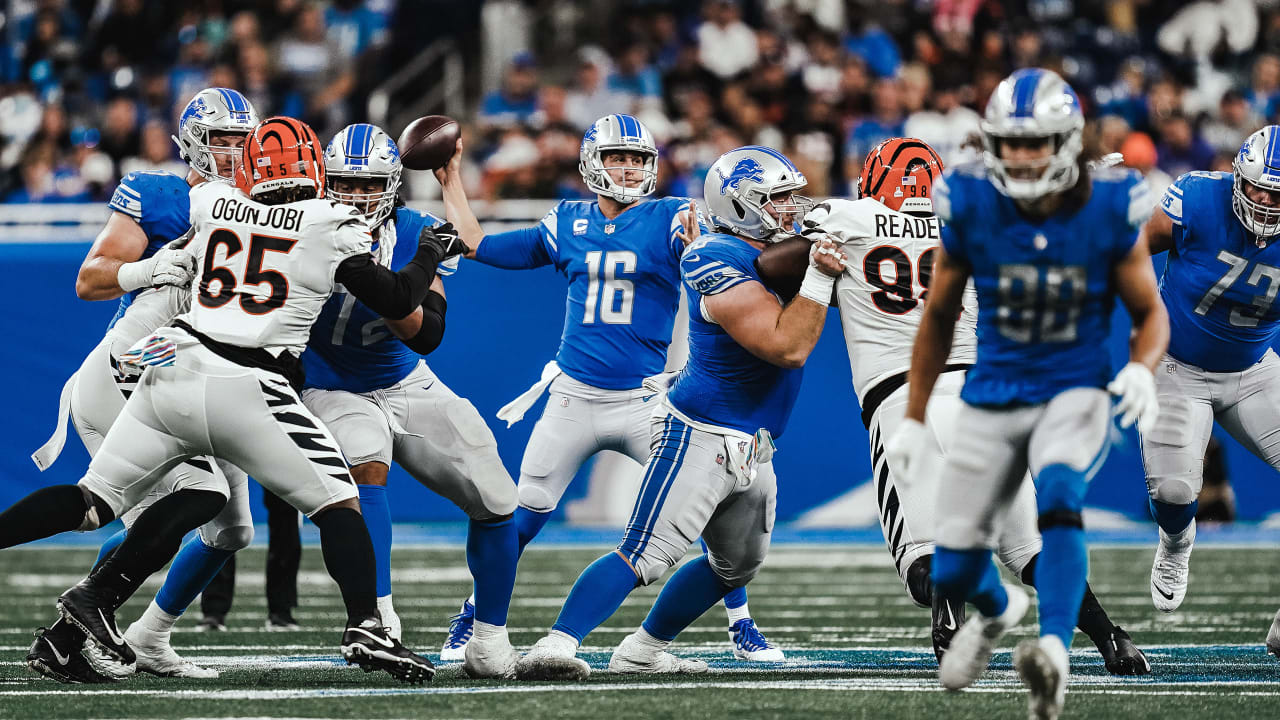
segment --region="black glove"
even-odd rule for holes
[[[452,257],[467,254],[470,250],[462,240],[453,226],[449,222],[437,227],[424,227],[419,236],[419,249],[430,249],[434,255],[438,264]]]

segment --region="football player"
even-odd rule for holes
[[[940,231],[930,192],[944,171],[939,157],[927,143],[914,138],[890,138],[872,149],[862,165],[858,200],[831,199],[819,205],[804,218],[805,232],[835,239],[849,258],[850,269],[836,281],[836,296],[862,419],[869,433],[874,486],[882,530],[897,569],[911,598],[922,607],[932,607],[932,641],[939,661],[965,615],[965,604],[934,593],[930,575],[934,545],[936,487],[946,449],[952,445],[965,372],[976,358],[976,298],[971,287],[966,289],[951,352],[927,405],[927,425],[933,429],[927,467],[917,468],[910,477],[900,477],[885,460],[883,440],[894,435],[904,416],[912,345],[924,311]],[[1003,564],[1026,584],[1033,585],[1041,542],[1036,527],[1034,488],[1025,482],[1014,497],[995,550]],[[1149,663],[1126,632],[1113,624],[1087,585],[1077,624],[1097,646],[1109,671],[1120,676],[1149,673]],[[779,271],[798,281],[804,272],[797,260],[784,267],[782,262],[807,256],[809,242],[788,241],[766,248],[757,263],[770,282]]]
[[[446,305],[441,277],[453,270],[443,265],[421,308],[402,320],[383,318],[340,289],[329,299],[312,329],[308,349],[302,358],[307,380],[302,400],[329,428],[350,463],[378,563],[378,607],[393,637],[401,636],[400,621],[392,606],[390,561],[392,526],[385,485],[392,459],[422,484],[454,502],[470,516],[467,546],[468,563],[475,580],[477,622],[472,639],[466,646],[464,669],[471,677],[510,677],[517,655],[508,638],[505,623],[515,576],[518,552],[515,521],[516,489],[499,456],[495,438],[473,405],[453,392],[431,370],[420,356],[433,351],[443,334]],[[374,252],[380,264],[397,270],[411,259],[422,228],[443,225],[438,217],[408,208],[397,202],[402,166],[397,145],[382,129],[366,123],[343,128],[329,143],[325,156],[330,198],[359,208],[374,229]]]
[[[1280,126],[1270,125],[1247,137],[1233,161],[1233,172],[1193,172],[1182,175],[1164,192],[1159,208],[1143,228],[1151,253],[1169,252],[1159,292],[1169,309],[1172,337],[1155,381],[1162,413],[1153,428],[1140,436],[1151,509],[1159,527],[1159,541],[1150,575],[1150,592],[1155,608],[1170,613],[1182,603],[1188,586],[1189,560],[1196,532],[1195,515],[1203,478],[1203,458],[1214,421],[1259,458],[1280,470],[1280,361],[1272,347],[1280,331],[1280,309],[1274,303],[1280,283],[1280,207]]]
[[[339,283],[381,316],[403,318],[422,305],[439,262],[466,249],[447,228],[423,231],[414,259],[394,274],[375,261],[368,227],[359,210],[326,199],[322,148],[306,123],[278,116],[258,124],[246,140],[234,187],[209,182],[191,190],[191,250],[201,271],[187,312],[122,355],[120,361],[147,368],[79,484],[39,489],[0,514],[0,549],[73,529],[94,530],[139,502],[171,468],[195,456],[216,454],[252,474],[263,485],[308,515],[320,530],[326,566],[342,592],[348,615],[340,649],[344,658],[369,670],[381,669],[406,682],[421,682],[435,675],[431,663],[388,636],[377,613],[374,555],[350,474],[331,434],[301,402],[301,353],[318,312]],[[212,519],[227,502],[226,480],[211,476],[158,499],[137,518],[121,545],[89,576],[57,600],[63,618],[80,628],[105,656],[128,667],[137,657],[115,626],[114,613],[142,582],[172,558],[184,533]]]
[[[960,408],[952,424],[963,429],[947,448],[936,503],[949,511],[938,518],[933,569],[935,593],[972,603],[977,609],[956,634],[940,665],[940,681],[948,690],[969,687],[985,670],[997,640],[1025,614],[1030,600],[1019,587],[1002,585],[990,554],[1029,468],[1034,479],[1042,548],[1035,579],[1040,605],[1040,637],[1019,643],[1013,664],[1029,690],[1029,715],[1034,718],[1056,718],[1061,711],[1068,674],[1068,650],[1086,586],[1087,556],[1081,515],[1085,490],[1109,450],[1112,407],[1108,390],[1119,397],[1120,424],[1149,430],[1158,412],[1152,370],[1167,346],[1169,328],[1140,226],[1150,211],[1149,193],[1141,177],[1130,171],[1090,170],[1082,157],[1083,118],[1076,94],[1056,73],[1024,68],[1002,81],[988,103],[983,123],[984,163],[954,168],[933,190],[933,206],[943,224],[927,300],[912,354],[906,414],[885,450],[896,477],[913,478],[931,469],[928,458],[938,452],[926,407],[950,356],[966,285],[972,277],[978,300],[976,360],[965,375]],[[1129,363],[1108,383],[1111,370],[1106,354],[1097,352],[1109,335],[1113,303],[1118,295],[1134,321]]]
[[[551,397],[532,433],[521,464],[516,515],[520,551],[539,533],[583,462],[602,450],[615,450],[644,465],[650,455],[650,417],[654,392],[641,386],[644,380],[663,372],[680,295],[680,254],[700,232],[697,214],[685,197],[640,202],[655,191],[657,179],[657,147],[650,131],[629,115],[611,115],[598,119],[586,132],[580,148],[580,172],[586,185],[597,194],[597,201],[561,201],[535,227],[486,236],[468,205],[459,172],[461,140],[451,164],[436,173],[443,187],[446,213],[478,261],[503,268],[524,269],[553,264],[569,281],[563,337],[555,360],[547,364],[538,383],[498,413],[513,424],[548,390]],[[782,652],[768,643],[749,615],[745,590],[735,590],[726,600],[736,658],[771,662],[782,659]],[[458,658],[471,630],[472,598],[455,618],[441,658]]]
[[[185,290],[196,270],[189,252],[165,246],[189,231],[189,191],[205,182],[232,183],[244,140],[259,120],[250,102],[236,90],[209,87],[197,93],[182,111],[175,141],[190,170],[185,179],[167,172],[137,172],[124,176],[109,203],[111,215],[90,250],[77,276],[76,293],[85,300],[121,300],[104,338],[63,388],[56,434],[32,458],[43,471],[55,461],[63,447],[68,413],[91,456],[95,454],[141,376],[118,361],[123,352],[185,310],[189,294]],[[169,641],[170,629],[204,584],[231,554],[252,542],[253,526],[248,503],[246,474],[226,462],[197,457],[176,467],[162,480],[153,496],[121,517],[127,529],[148,502],[210,474],[225,476],[231,494],[225,508],[189,542],[195,549],[173,568],[153,602],[125,634],[137,653],[137,668],[157,675],[202,678],[217,677],[217,671],[195,665],[174,653]],[[86,638],[74,625],[59,620],[37,635],[26,661],[33,670],[63,682],[101,682],[116,679],[98,674],[79,653]],[[99,562],[124,538],[123,530],[104,543]]]
[[[795,193],[807,184],[803,175],[786,157],[769,148],[750,146],[731,150],[716,161],[705,179],[704,194],[714,229],[686,249],[680,263],[690,311],[690,357],[652,417],[653,449],[633,512],[617,549],[599,558],[579,576],[552,629],[516,665],[521,679],[583,679],[590,669],[575,653],[584,637],[611,616],[634,588],[655,582],[684,556],[691,544],[702,536],[707,551],[681,567],[665,585],[641,628],[624,638],[611,657],[610,670],[627,673],[699,673],[708,670],[705,662],[679,658],[666,651],[675,636],[733,589],[747,585],[764,561],[774,521],[776,482],[772,465],[773,438],[782,435],[799,390],[803,366],[821,334],[835,279],[843,269],[843,257],[828,240],[818,243],[797,298],[784,306],[762,283],[753,263],[766,244],[791,231],[810,203]]]

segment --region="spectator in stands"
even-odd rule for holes
[[[846,177],[854,181],[860,176],[862,162],[867,153],[876,145],[886,139],[903,134],[904,120],[898,81],[893,79],[880,79],[874,83],[872,98],[872,115],[864,118],[853,126],[849,134],[845,149],[846,167]]]
[[[69,158],[69,166],[82,183],[89,199],[95,201],[106,201],[110,195],[106,191],[115,186],[115,166],[111,158],[98,149],[100,134],[96,128],[77,126],[71,130],[72,151]],[[188,170],[184,163],[182,171]]]
[[[1160,126],[1161,143],[1157,147],[1159,168],[1175,178],[1186,172],[1197,170],[1208,170],[1213,161],[1214,151],[1197,132],[1189,119],[1182,112],[1175,112],[1165,117]]]
[[[642,43],[636,42],[629,45],[620,56],[617,69],[609,77],[607,83],[609,90],[629,96],[633,104],[643,101],[653,101],[660,100],[662,96],[662,80],[659,72],[650,61],[648,47]]]
[[[755,32],[741,20],[741,12],[736,0],[712,0],[706,7],[707,19],[697,29],[700,64],[723,81],[732,78],[744,72],[757,63],[758,55]]]
[[[169,123],[158,120],[151,120],[144,126],[141,134],[140,151],[139,155],[128,157],[120,163],[120,176],[139,171],[158,171],[169,172],[182,177],[186,177],[189,167],[175,156],[175,146],[170,137],[171,131]]]
[[[979,131],[980,116],[976,111],[961,104],[960,99],[961,87],[947,80],[947,85],[940,84],[931,92],[932,107],[910,114],[904,124],[903,135],[910,137],[915,137],[925,141],[939,154],[946,168],[977,157],[976,151],[970,141]],[[944,74],[944,78],[954,77]]]
[[[808,60],[800,73],[805,90],[810,94],[819,95],[829,102],[834,102],[839,96],[844,52],[840,45],[837,37],[825,31],[813,31],[807,44]]]
[[[874,74],[882,78],[890,78],[896,76],[902,61],[897,45],[892,36],[876,23],[866,23],[862,29],[846,38],[843,46],[846,51],[863,59]]]
[[[386,32],[383,16],[366,7],[365,0],[333,0],[324,12],[325,24],[329,40],[339,49],[345,59],[353,59],[360,55],[372,45],[384,41]]]
[[[1098,88],[1095,97],[1100,115],[1116,115],[1124,119],[1130,127],[1139,127],[1145,125],[1148,113],[1146,91],[1145,64],[1141,59],[1133,58],[1123,64],[1114,83]]]
[[[347,62],[338,46],[327,36],[323,11],[319,5],[306,3],[297,13],[292,30],[279,41],[273,54],[279,68],[293,90],[283,98],[283,105],[277,111],[306,120],[323,137],[330,136],[347,123],[348,113],[345,101],[354,87],[355,79],[351,63]]]
[[[1202,128],[1202,134],[1209,145],[1217,153],[1233,154],[1238,151],[1243,141],[1263,124],[1261,117],[1257,115],[1242,93],[1236,90],[1228,90],[1220,99],[1217,115],[1209,119]]]
[[[575,126],[585,129],[597,119],[610,113],[631,112],[633,108],[628,96],[609,89],[605,81],[611,69],[609,55],[597,46],[586,46],[580,52],[574,83],[569,91],[566,100],[566,114]]]
[[[46,203],[89,202],[91,198],[85,185],[71,168],[57,165],[55,146],[49,140],[30,144],[20,163],[21,186],[7,195],[4,203]]]
[[[537,68],[534,56],[526,51],[516,55],[509,64],[504,74],[502,87],[486,95],[480,105],[477,121],[482,128],[507,128],[527,123],[537,110]]]
[[[1280,56],[1270,53],[1265,53],[1258,56],[1253,62],[1250,85],[1243,93],[1254,114],[1268,120],[1274,117],[1277,101],[1280,97]]]

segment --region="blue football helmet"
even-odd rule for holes
[[[761,146],[745,146],[726,152],[711,166],[704,181],[704,196],[713,226],[750,239],[772,242],[796,231],[796,225],[814,204],[810,199],[792,193],[808,185],[805,176],[790,160],[776,150]],[[780,203],[770,198],[779,193],[788,193],[788,202]]]
[[[398,147],[388,134],[379,127],[366,123],[358,123],[347,126],[334,136],[325,151],[325,163],[328,182],[327,192],[329,197],[341,203],[361,209],[372,226],[377,227],[394,212],[397,194],[401,183],[402,163]],[[371,193],[351,193],[334,191],[335,181],[344,179],[380,179],[384,181],[383,191]]]
[[[1250,200],[1245,193],[1245,182],[1272,192],[1280,192],[1280,126],[1270,125],[1255,132],[1245,140],[1233,161],[1234,180],[1233,189],[1233,209],[1236,216],[1246,229],[1260,238],[1269,238],[1280,233],[1280,208],[1267,206]]]
[[[1015,200],[1031,200],[1071,188],[1079,178],[1078,160],[1083,148],[1082,131],[1085,123],[1078,98],[1073,90],[1060,76],[1049,70],[1031,68],[1016,71],[1001,82],[989,100],[980,127],[984,147],[983,158],[989,178],[1001,193]],[[1047,159],[1031,164],[1010,165],[1000,157],[1000,142],[1012,138],[1047,138],[1053,151]]]
[[[630,204],[653,193],[656,189],[658,152],[654,138],[648,129],[634,117],[627,115],[609,115],[599,119],[585,132],[580,149],[580,161],[579,170],[585,184],[594,192],[604,195],[624,204]],[[642,180],[638,187],[629,187],[613,180],[603,162],[603,155],[610,151],[627,151],[641,154],[646,158],[641,170]]]
[[[207,180],[232,182],[241,157],[242,148],[210,145],[210,133],[236,133],[246,136],[261,122],[251,103],[238,91],[225,88],[207,88],[198,92],[186,106],[180,117],[177,136],[171,136],[179,148],[181,157],[190,167]],[[218,158],[226,160],[226,174],[220,172]]]

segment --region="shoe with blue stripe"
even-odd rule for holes
[[[466,647],[473,634],[475,607],[470,601],[464,601],[461,611],[451,618],[448,635],[442,648],[440,658],[442,662],[461,662],[465,660],[465,653]]]
[[[728,630],[729,636],[734,648],[734,656],[740,660],[754,662],[778,662],[784,660],[784,652],[779,648],[770,644],[751,618],[745,618],[735,622]]]

